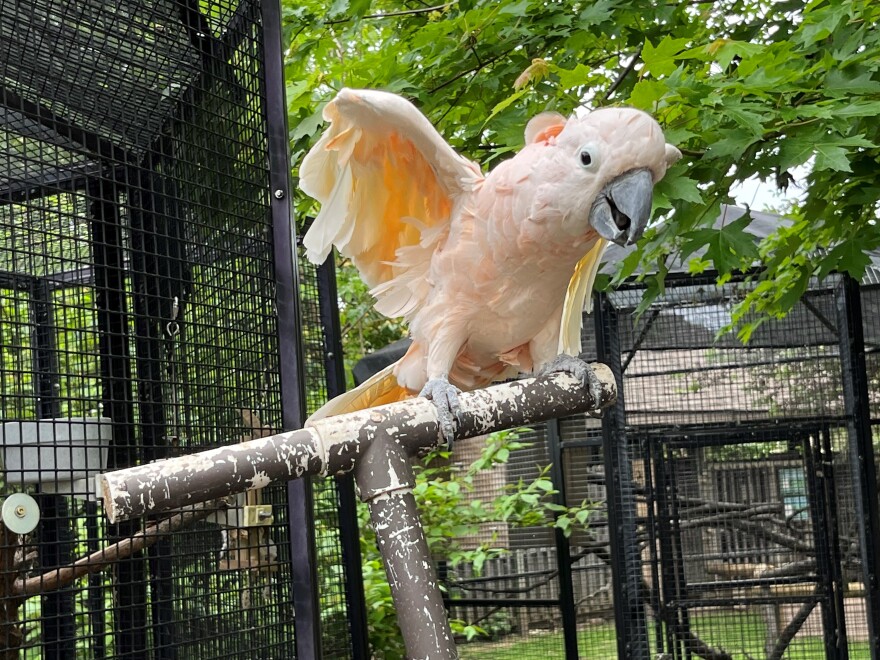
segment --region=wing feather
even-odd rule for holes
[[[394,309],[413,305],[399,302],[407,296],[390,283],[412,268],[411,259],[400,261],[397,254],[401,249],[423,245],[422,234],[449,225],[459,199],[476,188],[483,178],[478,166],[455,152],[411,103],[396,95],[378,91],[344,89],[325,107],[324,116],[332,124],[304,160],[300,169],[300,185],[305,192],[322,203],[321,210],[304,238],[308,258],[317,263],[325,259],[334,245],[358,267],[365,282],[372,287],[388,285],[379,290],[395,296],[397,302],[385,306]]]
[[[559,352],[577,356],[582,351],[581,336],[583,313],[586,309],[589,313],[592,302],[591,293],[601,260],[608,243],[605,239],[598,238],[596,243],[584,257],[578,262],[573,275],[569,283],[564,304],[559,339]]]

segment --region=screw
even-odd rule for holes
[[[274,197],[279,200],[283,199],[285,195],[284,191],[280,189],[274,191]]]
[[[20,518],[24,518],[26,515],[26,509],[23,505],[19,505],[15,508],[14,512],[16,516]]]

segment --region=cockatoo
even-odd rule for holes
[[[487,173],[449,147],[425,116],[404,98],[383,91],[342,89],[322,112],[330,126],[301,163],[301,190],[321,202],[321,209],[303,240],[310,261],[323,263],[334,246],[353,261],[375,298],[377,310],[390,317],[406,318],[413,342],[404,357],[353,390],[327,403],[311,419],[358,410],[420,394],[433,400],[438,409],[442,435],[451,440],[459,392],[524,373],[551,368],[578,372],[587,387],[598,386],[596,379],[575,356],[580,353],[582,312],[589,298],[602,254],[609,240],[625,246],[639,239],[650,217],[653,186],[682,154],[665,141],[661,128],[648,114],[629,108],[607,108],[567,119],[556,113],[543,113],[530,120],[525,129],[525,148]]]

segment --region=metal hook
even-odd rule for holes
[[[179,324],[177,323],[177,319],[179,312],[179,297],[175,295],[172,302],[171,315],[171,320],[166,325],[166,332],[169,337],[175,337],[179,332]]]

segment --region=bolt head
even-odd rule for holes
[[[17,517],[21,518],[25,517],[26,513],[26,510],[24,506],[20,505],[19,505],[15,508],[14,512]]]
[[[280,189],[274,191],[274,197],[279,200],[284,199],[285,195],[284,191]]]

